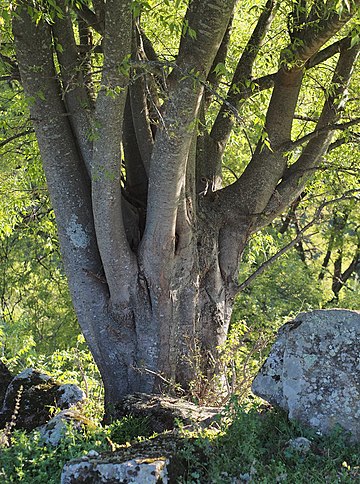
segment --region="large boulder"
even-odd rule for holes
[[[8,369],[4,363],[0,360],[0,382],[1,380],[0,387],[0,409],[3,402],[7,388],[13,377]]]
[[[334,309],[332,310],[319,310],[299,314],[294,321],[287,323],[279,330],[277,338],[268,358],[253,383],[252,389],[255,394],[287,411],[290,419],[294,419],[312,427],[324,434],[328,434],[337,426],[343,427],[352,441],[360,441],[360,312]]]
[[[30,431],[48,422],[51,417],[51,407],[66,409],[79,402],[85,400],[85,394],[80,388],[75,385],[69,384],[60,384],[56,382],[48,375],[39,372],[30,368],[25,370],[14,378],[12,380],[8,386],[0,413],[0,428],[4,428],[7,422],[13,421],[14,427]]]

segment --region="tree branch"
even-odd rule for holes
[[[91,101],[88,96],[79,62],[70,13],[66,5],[65,0],[58,0],[58,4],[62,9],[64,14],[64,18],[56,18],[52,26],[55,39],[60,45],[57,49],[57,55],[59,62],[63,91],[67,109],[70,115],[70,122],[83,159],[89,174],[91,173],[92,151],[92,142],[90,141],[91,127],[90,113]]]
[[[240,101],[246,98],[246,94],[249,92],[246,88],[246,82],[252,79],[252,69],[260,48],[273,20],[276,9],[277,2],[272,0],[268,0],[253,32],[239,60],[227,95],[226,102],[222,106],[215,121],[211,131],[210,136],[214,143],[217,151],[216,156],[220,161],[231,132],[235,121],[232,110],[229,109],[229,105],[237,109]],[[208,157],[213,157],[214,153],[210,153]]]
[[[352,0],[350,9],[344,9],[341,15],[327,6],[327,10],[321,15],[317,21],[313,22],[309,22],[309,26],[307,26],[299,32],[297,37],[300,42],[294,42],[286,49],[286,53],[283,58],[283,62],[287,65],[287,69],[293,69],[297,70],[302,69],[305,63],[318,52],[320,48],[344,26],[355,14],[360,5],[360,0]]]
[[[205,112],[211,101],[213,96],[213,92],[215,92],[219,86],[222,75],[217,72],[216,67],[220,64],[225,64],[227,56],[230,41],[232,26],[234,15],[232,15],[230,19],[222,41],[216,55],[209,73],[206,84],[208,86],[212,89],[206,89],[205,94]]]
[[[258,213],[263,211],[268,212],[268,202],[279,205],[279,213],[300,194],[303,189],[303,184],[296,186],[296,191],[289,196],[284,196],[283,187],[278,187],[279,180],[284,177],[284,172],[287,165],[287,156],[276,152],[276,147],[286,143],[290,142],[293,119],[303,77],[303,73],[306,62],[356,13],[354,8],[349,12],[345,12],[341,17],[335,12],[330,11],[326,19],[322,19],[314,25],[306,26],[298,31],[294,40],[281,54],[281,68],[277,74],[275,83],[266,117],[265,130],[269,146],[264,145],[263,139],[260,139],[254,156],[236,183],[238,192],[249,191],[253,193],[253,197],[247,197],[245,211],[252,211]],[[344,79],[351,76],[352,68],[357,55],[358,45],[349,50],[351,39],[347,38],[341,46],[340,63],[333,81],[334,86],[341,85],[335,92],[337,99],[344,88]],[[326,140],[328,135],[324,134],[324,139],[316,138],[317,145],[309,143],[305,149],[301,162],[309,166],[309,149],[321,157],[327,147]],[[328,104],[318,124],[317,129],[333,123],[334,119],[331,114],[339,109],[332,103]],[[280,193],[280,200],[284,197],[283,203],[277,200]],[[359,0],[353,4],[360,5]],[[289,171],[297,168],[292,166]]]
[[[29,134],[35,133],[33,129],[29,129],[27,130],[26,130],[11,136],[5,140],[1,141],[0,142],[0,148],[13,141],[16,139],[20,138]]]
[[[197,115],[203,91],[203,84],[207,78],[214,59],[222,40],[235,4],[235,0],[205,0],[201,2],[190,2],[184,25],[196,32],[196,39],[186,31],[181,40],[176,65],[168,79],[169,89],[169,96],[163,108],[163,126],[157,130],[150,168],[148,206],[147,220],[143,243],[143,252],[148,254],[149,264],[155,264],[154,252],[158,253],[158,264],[164,265],[164,254],[173,255],[175,246],[175,226],[180,194],[184,179],[188,155],[193,137],[193,124]]]
[[[315,54],[307,61],[306,65],[306,69],[310,69],[316,66],[330,58],[336,54],[339,53],[342,47],[347,41],[347,37],[340,40],[333,43]]]
[[[287,144],[280,148],[275,146],[275,150],[278,151],[280,149],[286,152],[291,151],[304,144],[320,136],[328,133],[334,131],[343,131],[347,129],[352,126],[356,125],[360,123],[360,118],[356,118],[352,120],[344,123],[337,123],[330,125],[317,129],[310,133],[298,139]]]
[[[238,94],[241,100],[245,100],[249,98],[253,95],[264,90],[271,89],[274,85],[275,80],[278,73],[274,72],[255,79],[251,79],[251,83],[250,87],[243,86],[242,90]],[[329,46],[321,50],[312,57],[305,65],[305,69],[308,70],[313,68],[324,62],[336,54],[340,52],[341,47],[347,41],[347,37],[335,42]]]
[[[339,125],[335,123],[343,106],[343,97],[352,76],[354,65],[358,57],[360,49],[360,44],[355,45],[350,49],[351,38],[348,38],[342,47],[339,58],[332,81],[332,85],[335,86],[331,96],[326,100],[320,117],[315,130],[318,134],[310,139],[297,161],[287,169],[280,184],[278,185],[265,210],[263,217],[258,218],[261,225],[267,220],[274,218],[277,214],[282,212],[287,205],[300,194],[303,189],[304,185],[317,166],[321,166],[324,154],[327,152],[331,142],[333,130],[328,128],[335,125],[340,129],[346,129],[352,125],[356,124],[360,121],[357,119]]]
[[[355,133],[349,133],[349,135],[340,138],[330,144],[328,149],[327,151],[328,153],[347,143],[360,143],[360,135],[359,135]]]
[[[266,261],[252,274],[243,282],[236,286],[234,290],[234,296],[243,290],[251,284],[255,278],[262,274],[266,270],[277,260],[286,253],[300,241],[303,237],[304,233],[308,231],[319,219],[325,207],[341,201],[352,199],[358,194],[360,195],[360,190],[351,190],[346,192],[343,196],[324,202],[318,207],[312,220],[308,223],[301,229],[298,230],[297,236],[293,239],[273,256]]]
[[[41,20],[36,24],[28,13],[26,2],[18,3],[13,22],[13,30],[18,61],[24,90],[27,96],[33,100],[30,105],[30,111],[42,157],[51,200],[55,213],[63,260],[74,304],[80,320],[84,322],[83,330],[86,337],[93,347],[93,351],[98,362],[102,360],[95,334],[98,330],[97,311],[93,309],[105,306],[108,298],[107,286],[89,278],[85,271],[97,273],[101,270],[101,262],[96,241],[90,194],[90,182],[78,152],[64,104],[61,98],[61,91],[58,83],[53,60],[52,39],[49,25]]]
[[[93,28],[95,30],[101,35],[103,35],[104,31],[104,27],[103,20],[96,15],[87,5],[83,4],[82,3],[81,8],[76,7],[76,4],[74,7],[78,15],[86,22],[88,26]]]
[[[16,62],[16,61],[0,52],[0,60],[11,67],[11,73],[7,76],[1,76],[0,80],[4,80],[8,81],[15,80],[20,80],[20,75],[18,66]]]
[[[130,249],[127,239],[122,216],[120,178],[121,154],[121,146],[123,126],[123,119],[126,97],[128,78],[124,71],[126,64],[124,65],[131,52],[132,21],[130,0],[107,0],[105,8],[104,59],[101,87],[96,101],[95,114],[95,121],[96,125],[92,169],[92,192],[93,208],[98,245],[110,291],[112,303],[116,306],[129,300],[129,292],[135,270],[135,258]]]
[[[99,27],[101,31],[103,31],[105,14],[105,5],[104,0],[92,0],[92,2],[95,14],[99,21],[100,26]]]
[[[303,191],[303,185],[297,186],[295,192],[291,192],[291,197],[280,195],[278,184],[283,177],[287,164],[287,157],[285,153],[276,152],[276,147],[290,142],[292,125],[306,63],[355,13],[354,9],[350,12],[345,13],[340,17],[336,12],[330,12],[325,21],[321,20],[314,25],[297,30],[293,41],[287,48],[282,51],[280,61],[281,66],[276,76],[273,90],[266,116],[265,129],[263,135],[259,141],[253,157],[238,180],[232,185],[222,190],[218,195],[217,207],[220,205],[220,212],[224,212],[228,206],[232,206],[235,201],[239,211],[246,214],[270,213],[269,203],[279,208],[276,213],[280,213]],[[333,123],[331,116],[325,123],[324,115],[317,129]],[[342,46],[342,54],[339,58],[345,58],[349,43],[349,39]],[[320,143],[316,151],[321,157],[324,153],[322,145]],[[264,136],[267,136],[267,144],[264,144]],[[356,5],[360,5],[360,0],[356,0]],[[339,80],[333,79],[335,86]],[[358,47],[354,46],[352,52]],[[270,219],[264,216],[264,220]]]
[[[154,142],[150,124],[150,116],[147,102],[146,83],[147,83],[146,74],[142,73],[139,74],[134,68],[131,75],[132,79],[129,87],[130,95],[130,101],[134,127],[138,146],[147,176],[149,175],[150,164],[150,160],[153,148]],[[134,52],[133,57],[137,60],[142,60],[146,59],[142,43],[142,40],[136,27],[135,29],[133,41],[134,47]]]

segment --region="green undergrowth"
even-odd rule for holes
[[[320,436],[315,432],[290,422],[284,413],[271,408],[261,408],[256,402],[242,406],[232,405],[227,416],[220,422],[219,431],[204,430],[184,447],[183,454],[188,464],[188,472],[179,482],[188,484],[209,483],[223,483],[240,484],[248,482],[263,484],[284,483],[294,484],[351,483],[360,483],[360,445],[350,445],[346,443],[346,436],[339,430],[329,437]],[[305,437],[311,441],[311,448],[306,454],[294,449],[287,443],[298,437]]]
[[[15,430],[10,437],[10,445],[0,447],[0,483],[5,484],[11,483],[34,484],[59,484],[62,468],[67,461],[86,455],[91,449],[100,452],[115,450],[118,445],[125,444],[136,440],[140,440],[150,436],[147,420],[128,416],[105,427],[92,427],[80,433],[68,427],[65,435],[58,446],[44,445],[38,432],[34,431],[28,434],[23,431]]]
[[[346,445],[345,436],[339,430],[329,437],[323,437],[294,423],[289,422],[284,413],[271,408],[262,406],[255,400],[240,406],[232,401],[224,415],[211,428],[192,432],[179,428],[185,442],[179,456],[185,464],[186,473],[176,481],[181,484],[224,483],[240,484],[249,482],[256,483],[287,483],[291,484],[350,483],[360,482],[360,445]],[[83,456],[92,449],[98,452],[109,451],[120,444],[150,437],[149,422],[132,417],[127,417],[103,428],[98,427],[81,434],[68,429],[66,436],[58,447],[44,446],[37,432],[29,434],[19,431],[12,432],[11,445],[0,449],[0,483],[59,483],[61,471],[64,464],[71,459]],[[306,454],[289,447],[288,442],[297,437],[305,437],[311,441],[311,448]]]

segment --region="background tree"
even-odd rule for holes
[[[163,2],[159,11],[151,2],[114,1],[58,2],[19,2],[12,18],[17,64],[12,57],[11,45],[7,53],[12,74],[19,69],[41,153],[57,224],[63,259],[78,320],[104,380],[107,404],[114,403],[124,394],[138,390],[154,393],[166,382],[179,382],[185,389],[194,377],[192,362],[196,353],[201,352],[203,368],[211,378],[217,367],[217,347],[226,340],[234,299],[241,286],[237,282],[240,258],[252,234],[267,225],[301,195],[308,180],[324,163],[326,152],[350,142],[358,119],[344,109],[344,95],[350,84],[359,47],[355,15],[360,2],[283,2],[267,1],[261,9],[251,8],[249,17],[256,21],[250,37],[238,30],[253,3],[217,0]],[[241,148],[236,154],[239,160],[235,180],[223,180],[223,168],[228,166],[229,153],[233,153],[232,132]],[[165,56],[161,38],[145,30],[154,18],[173,33]],[[244,131],[245,119],[255,126]],[[315,85],[319,76],[327,88]]]

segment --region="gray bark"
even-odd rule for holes
[[[216,62],[225,58],[236,0],[193,0],[189,4],[184,23],[196,32],[196,38],[186,33],[181,37],[178,55],[169,75],[164,71],[160,76],[141,72],[141,63],[150,58],[162,72],[154,48],[138,26],[135,31],[129,0],[93,1],[94,12],[88,8],[78,13],[87,25],[103,33],[102,50],[103,61],[101,82],[96,99],[89,97],[89,81],[84,82],[70,16],[55,20],[52,28],[42,20],[35,24],[20,1],[13,24],[18,63],[25,94],[33,99],[30,108],[56,217],[61,248],[72,297],[81,327],[104,380],[108,408],[124,395],[136,391],[155,392],[178,383],[186,390],[199,372],[210,382],[218,369],[218,347],[226,340],[234,298],[239,287],[237,283],[241,255],[252,233],[273,218],[303,191],[304,177],[298,174],[316,165],[329,147],[332,131],[326,127],[338,119],[337,99],[341,97],[350,79],[358,48],[342,42],[317,57],[318,51],[355,12],[347,12],[340,18],[332,12],[328,21],[296,30],[287,51],[292,55],[283,53],[278,73],[264,76],[258,80],[259,89],[273,88],[265,126],[270,148],[260,141],[244,172],[234,184],[221,189],[221,160],[235,119],[229,115],[229,99],[238,109],[251,92],[241,89],[235,93],[234,86],[251,79],[253,67],[276,10],[276,3],[268,0],[238,64],[230,90],[212,128],[198,136],[197,119],[205,119],[212,96],[203,92],[208,82],[215,88],[219,81],[211,70]],[[310,139],[296,163],[289,169],[284,151],[292,144],[291,131],[304,70],[334,54],[339,48],[340,55],[333,81],[338,87],[326,104],[317,127],[321,134]],[[167,92],[162,105],[150,98],[158,87]],[[132,76],[129,61],[131,53],[137,63],[135,80]],[[55,35],[65,51],[53,52],[52,42]],[[203,189],[202,179],[213,184],[210,190]],[[158,123],[155,130],[152,109],[156,112]],[[92,129],[91,139],[86,133]]]

